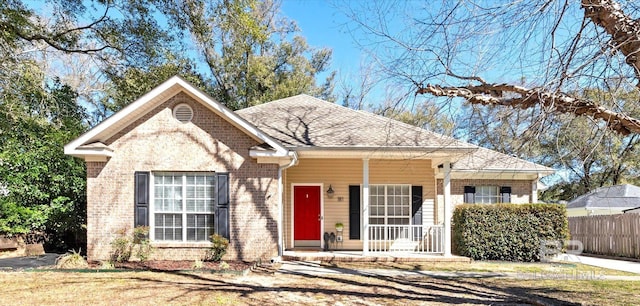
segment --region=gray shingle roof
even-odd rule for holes
[[[640,206],[640,187],[628,184],[606,187],[602,187],[581,196],[571,201],[567,204],[567,208],[634,208]]]
[[[325,147],[329,148],[386,147],[475,148],[475,146],[461,141],[388,118],[380,116],[367,112],[354,110],[306,95],[299,95],[288,98],[282,99],[236,111],[241,117],[250,122],[264,132],[289,147]]]
[[[494,151],[480,147],[388,118],[363,111],[358,111],[303,94],[262,104],[236,111],[237,114],[289,148],[378,148],[382,147],[395,148],[418,148],[476,149],[478,150],[463,157],[453,165],[453,170],[539,171],[551,174],[553,169]]]
[[[475,152],[464,156],[453,164],[452,169],[455,170],[471,170],[500,171],[504,170],[527,171],[535,171],[552,173],[554,170],[551,168],[508,155],[492,150],[480,147]]]

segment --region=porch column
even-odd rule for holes
[[[538,184],[538,180],[537,178],[532,182],[531,191],[531,199],[530,203],[538,203],[538,197],[537,190]]]
[[[443,237],[444,247],[444,256],[448,257],[452,256],[451,251],[451,228],[452,210],[450,178],[451,170],[451,164],[449,161],[445,161],[443,166],[444,174],[443,184],[444,198],[444,233]]]
[[[278,219],[277,223],[278,233],[278,256],[283,256],[284,248],[284,241],[283,228],[284,222],[283,195],[284,191],[283,184],[283,180],[282,176],[283,172],[282,167],[278,167]]]
[[[363,255],[368,255],[369,231],[369,195],[369,159],[363,159],[363,175],[362,198],[362,211],[363,237]]]

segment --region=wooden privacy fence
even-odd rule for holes
[[[640,214],[632,213],[627,214],[610,215],[592,216],[569,217],[569,227],[572,240],[579,240],[583,245],[585,253],[589,253],[636,258],[640,258]]]

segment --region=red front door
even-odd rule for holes
[[[320,240],[321,235],[320,232],[320,186],[294,186],[294,240]]]

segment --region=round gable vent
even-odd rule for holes
[[[183,123],[187,123],[192,121],[193,115],[193,109],[187,104],[182,103],[174,107],[173,114],[174,118]]]

